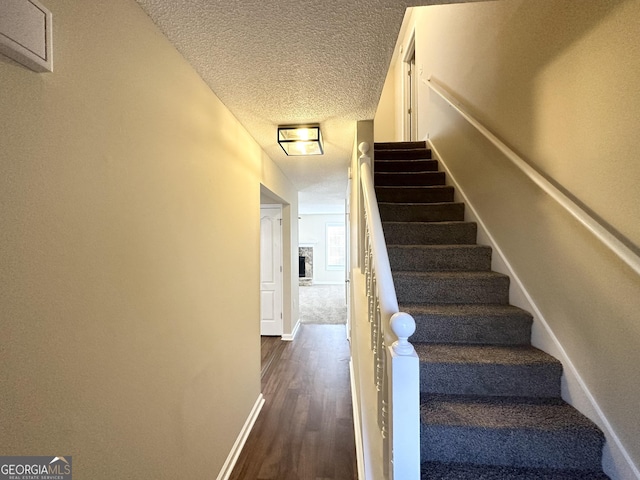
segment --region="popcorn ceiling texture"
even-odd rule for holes
[[[217,0],[136,0],[216,94],[285,173],[301,192],[300,203],[344,203],[348,166],[355,134],[355,120],[373,119],[406,7],[420,4],[451,3],[446,1],[416,2],[385,0],[350,1],[328,0],[280,0],[276,2],[253,0],[224,2]],[[321,157],[286,157],[276,142],[276,125],[303,122],[320,123],[325,141],[325,155]]]

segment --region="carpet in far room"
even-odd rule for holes
[[[347,309],[345,295],[345,287],[343,283],[336,285],[323,285],[299,286],[300,308],[300,321],[304,324],[346,324],[347,316]]]

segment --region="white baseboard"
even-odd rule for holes
[[[349,363],[350,367],[350,377],[352,397],[352,401],[354,425],[357,471],[359,480],[365,480],[365,467],[364,452],[362,430],[361,414],[360,409],[360,404],[353,362],[353,358],[351,358]]]
[[[243,427],[230,452],[216,480],[228,480],[231,474],[246,441],[265,402],[264,396],[261,393],[255,403]]]
[[[293,341],[299,329],[301,323],[299,319],[298,319],[292,331],[292,333],[288,334],[283,334],[281,338],[284,341]]]
[[[532,345],[557,358],[563,364],[562,395],[564,400],[589,418],[601,428],[607,440],[603,452],[603,470],[614,480],[640,480],[640,472],[634,463],[580,375],[578,371],[524,286],[521,280],[515,273],[509,262],[470,201],[465,195],[431,140],[426,139],[435,159],[439,160],[447,175],[447,179],[455,189],[455,194],[465,205],[465,219],[478,223],[478,243],[491,246],[496,255],[492,255],[492,269],[496,271],[510,276],[510,303],[530,312],[535,319],[532,334]]]

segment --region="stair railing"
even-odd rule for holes
[[[368,155],[369,144],[364,142],[359,145],[360,182],[364,215],[364,266],[368,303],[368,316],[371,327],[371,346],[374,362],[374,380],[378,396],[378,425],[382,434],[385,477],[391,480],[418,480],[420,476],[420,418],[419,395],[419,360],[414,348],[408,340],[417,327],[411,315],[399,311],[374,185],[371,159]]]

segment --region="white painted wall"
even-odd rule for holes
[[[326,226],[328,223],[345,225],[345,218],[344,214],[340,215],[334,214],[312,214],[308,215],[300,215],[299,224],[299,245],[312,246],[314,250],[313,257],[313,284],[343,284],[345,279],[345,269],[328,269],[326,259]]]

